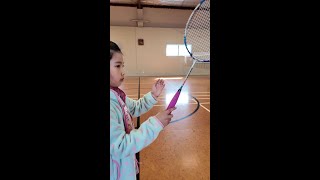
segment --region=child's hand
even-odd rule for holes
[[[171,113],[172,111],[176,109],[176,107],[172,107],[174,108],[171,108],[167,110],[160,112],[156,115],[156,118],[162,123],[164,127],[168,125],[170,123],[171,119],[174,116]]]
[[[162,79],[158,79],[156,83],[152,86],[152,92],[151,90],[152,96],[156,99],[157,99],[159,95],[160,95],[162,91],[165,86],[164,81]]]

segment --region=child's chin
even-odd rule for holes
[[[119,80],[121,81],[119,82],[118,87],[122,85],[121,84],[123,83],[123,80]]]

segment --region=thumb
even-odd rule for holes
[[[167,112],[169,114],[174,110],[177,108],[175,107],[168,109]]]

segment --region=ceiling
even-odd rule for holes
[[[143,7],[162,8],[181,9],[194,9],[196,6],[200,1],[201,0],[110,0],[110,6],[120,6],[133,7],[137,7],[138,9],[142,9]]]

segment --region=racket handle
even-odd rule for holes
[[[176,104],[180,95],[181,89],[181,87],[176,93],[170,102],[166,110],[170,109],[171,108],[175,107]]]

